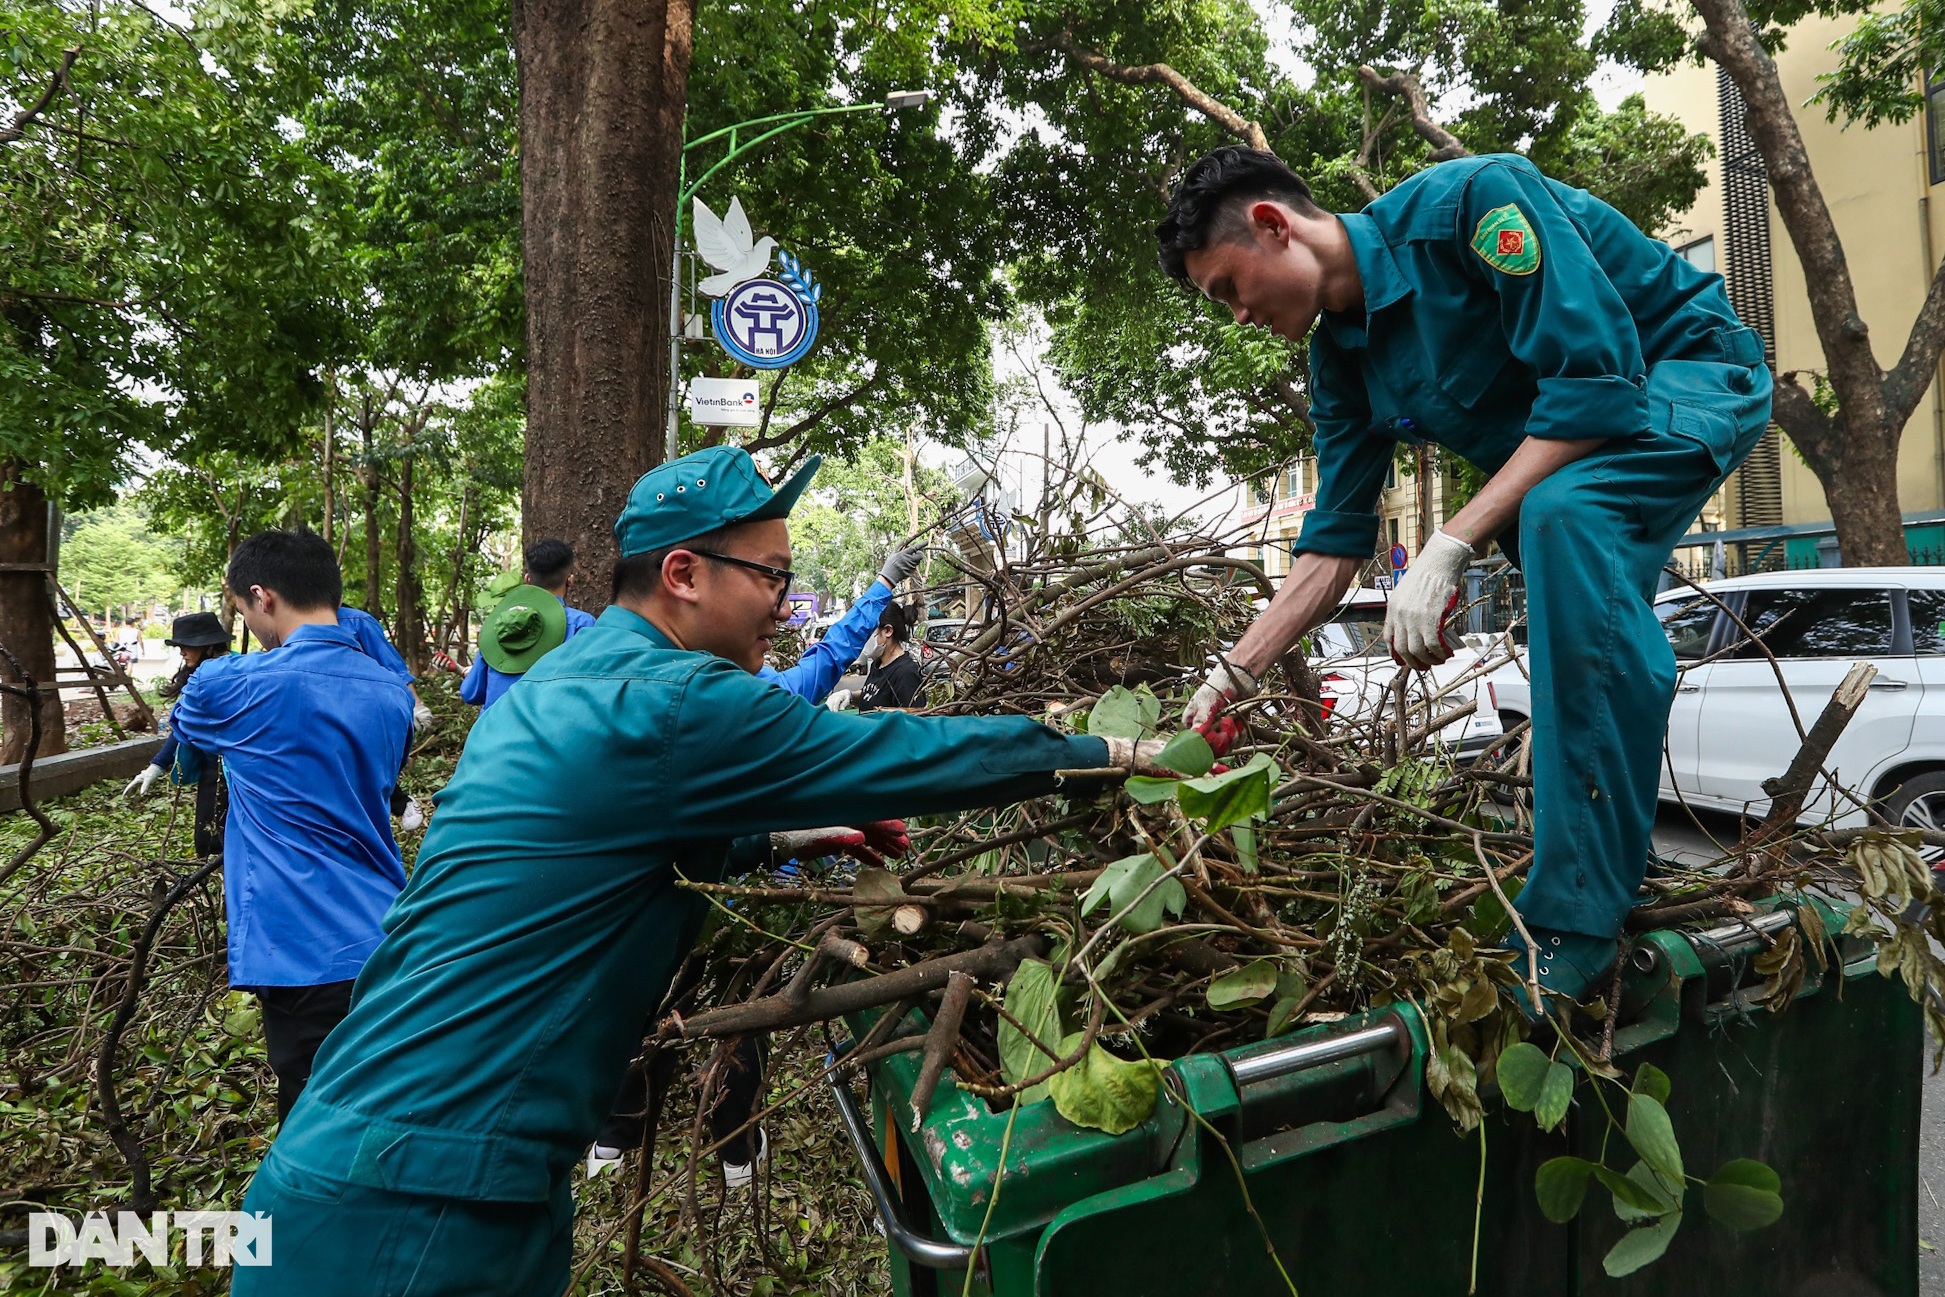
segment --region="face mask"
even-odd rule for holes
[[[883,640],[875,635],[863,646],[860,655],[860,660],[869,663],[876,663],[882,655],[884,648]]]

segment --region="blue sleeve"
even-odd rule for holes
[[[811,702],[822,702],[871,636],[894,592],[881,580],[876,580],[839,621],[832,625],[821,640],[807,648],[793,667],[759,677]]]
[[[1307,552],[1366,559],[1375,553],[1380,523],[1375,508],[1396,444],[1392,438],[1370,435],[1371,412],[1361,373],[1320,324],[1312,333],[1310,348],[1312,416],[1316,429],[1314,443],[1319,475],[1315,507],[1304,516],[1301,534],[1291,547],[1293,553]]]
[[[486,700],[487,670],[484,657],[476,654],[461,684],[459,692],[462,701],[475,706],[483,706]]]
[[[1625,300],[1604,271],[1585,233],[1536,169],[1507,161],[1479,167],[1468,183],[1454,235],[1465,245],[1460,255],[1472,274],[1498,297],[1508,348],[1535,373],[1538,392],[1524,431],[1531,437],[1562,439],[1632,437],[1649,427],[1645,371],[1638,330]],[[1506,255],[1517,246],[1521,256]]]
[[[161,745],[149,764],[168,770],[174,765],[176,753],[180,743],[173,730],[163,737]]]
[[[365,654],[410,685],[416,680],[401,655],[388,638],[381,623],[374,617],[360,609],[345,606],[339,609],[339,625],[352,634]]]
[[[563,606],[566,616],[566,627],[564,640],[571,639],[580,631],[595,624],[596,618],[591,614],[576,608]]]
[[[231,746],[232,731],[247,720],[250,689],[246,675],[242,671],[222,669],[231,661],[241,663],[244,659],[238,657],[206,663],[190,676],[171,713],[172,735],[182,747],[198,749],[206,754],[220,754]]]
[[[207,766],[213,764],[216,759],[205,754],[189,744],[184,743],[178,745],[174,751],[170,771],[172,782],[178,785],[191,785],[199,782]]]

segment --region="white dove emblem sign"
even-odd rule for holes
[[[819,322],[818,302],[822,289],[797,259],[768,236],[756,241],[739,199],[733,199],[725,215],[720,219],[698,198],[693,205],[696,246],[702,258],[719,272],[700,281],[700,291],[716,299],[711,308],[712,328],[719,343],[735,360],[758,369],[782,368],[801,358],[814,342]],[[767,277],[773,250],[781,270],[778,280]]]

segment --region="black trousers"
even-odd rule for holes
[[[712,1142],[723,1140],[747,1124],[757,1108],[762,1091],[768,1051],[768,1036],[746,1036],[739,1041],[726,1068],[710,1118]],[[642,1067],[630,1067],[608,1122],[595,1142],[604,1146],[625,1149],[640,1147],[647,1099],[647,1077]],[[760,1144],[754,1125],[729,1139],[718,1152],[723,1163],[750,1165]]]
[[[263,1020],[268,1058],[277,1080],[277,1107],[280,1124],[286,1118],[309,1080],[315,1055],[329,1032],[347,1016],[354,982],[350,980],[311,986],[255,988],[263,1007]]]

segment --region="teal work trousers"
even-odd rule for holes
[[[561,1297],[571,1278],[573,1204],[566,1180],[543,1202],[492,1202],[436,1198],[369,1187],[309,1173],[280,1163],[273,1148],[251,1182],[242,1210],[268,1213],[271,1218],[271,1264],[238,1268],[232,1273],[232,1297]]]
[[[1516,558],[1524,573],[1529,628],[1536,861],[1515,905],[1530,926],[1603,937],[1617,936],[1645,875],[1676,669],[1676,659],[1652,607],[1660,572],[1709,497],[1755,446],[1769,421],[1771,380],[1766,367],[1707,361],[1663,361],[1648,373],[1650,428],[1637,438],[1613,440],[1534,486],[1521,505]]]

